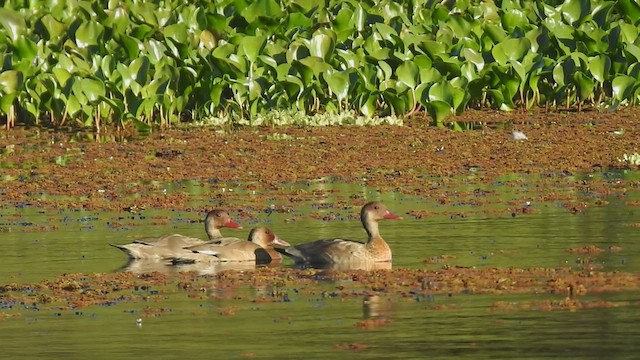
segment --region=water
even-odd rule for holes
[[[321,297],[318,289],[305,291],[305,286],[286,290],[291,302],[255,303],[248,301],[260,289],[220,289],[215,297],[194,298],[175,288],[163,289],[159,300],[72,309],[57,309],[55,304],[38,309],[0,309],[1,358],[118,358],[133,356],[148,358],[330,358],[514,358],[629,359],[637,357],[639,332],[637,324],[640,295],[633,292],[591,295],[586,298],[610,301],[621,306],[570,311],[508,310],[492,308],[495,302],[534,303],[543,299],[562,300],[561,295],[438,295],[425,299],[381,297],[377,311],[366,310],[361,297],[341,298]],[[274,196],[271,202],[276,209],[289,205],[290,212],[267,211],[269,205],[242,215],[232,210],[230,214],[246,227],[241,231],[226,229],[225,235],[245,237],[251,227],[259,223],[269,226],[290,244],[334,236],[364,240],[365,234],[356,217],[358,210],[333,205],[335,201],[348,204],[351,196],[382,200],[394,212],[405,217],[402,221],[385,221],[380,224],[381,233],[394,251],[394,268],[423,268],[436,270],[444,266],[483,267],[583,267],[588,259],[605,271],[640,272],[640,238],[636,224],[639,218],[633,202],[640,200],[640,191],[630,189],[623,198],[612,196],[598,206],[593,195],[576,193],[570,188],[540,189],[535,186],[493,186],[491,195],[449,196],[449,202],[345,185],[321,183],[310,187],[329,191],[319,199],[308,199],[295,204],[283,204]],[[107,244],[126,243],[137,237],[175,233],[199,237],[205,236],[200,212],[147,210],[141,213],[45,210],[25,206],[0,209],[0,284],[37,282],[66,273],[108,273],[121,270],[127,256]],[[180,188],[194,186],[194,206],[216,207],[209,199],[214,188],[226,187],[245,196],[256,196],[252,191],[235,184],[181,184]],[[535,202],[541,191],[567,192],[574,201],[585,201],[591,206],[574,215],[559,202]],[[567,251],[593,244],[606,251],[590,256]],[[508,209],[527,206],[529,200],[534,212],[512,216]],[[382,323],[369,329],[358,325],[372,316]],[[318,285],[330,292],[337,285],[329,282]],[[416,210],[429,213],[421,219],[409,214]],[[20,312],[21,316],[2,319],[2,314]],[[164,310],[150,316],[141,316],[150,309]],[[336,219],[329,221],[315,219],[326,215]],[[464,193],[475,189],[451,189]],[[241,201],[229,208],[241,209]]]

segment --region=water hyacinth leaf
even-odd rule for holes
[[[104,27],[96,21],[88,21],[81,24],[77,29],[75,35],[76,43],[80,48],[84,48],[90,46],[95,46],[99,44],[102,40],[102,36],[104,31]]]
[[[371,93],[364,94],[361,98],[359,109],[362,114],[368,117],[374,116],[377,108],[378,94],[373,92]]]
[[[21,72],[14,70],[6,70],[0,74],[0,92],[3,96],[8,94],[12,94],[16,93],[22,89],[23,83],[23,76]]]
[[[561,6],[563,18],[571,25],[577,25],[590,11],[590,1],[576,0],[566,0]]]
[[[131,60],[138,58],[142,44],[139,39],[124,34],[119,37],[119,42],[126,51],[129,58]]]
[[[298,99],[304,88],[304,84],[302,82],[299,78],[292,75],[287,75],[284,81],[280,84],[284,89],[289,99],[293,99],[294,100]]]
[[[463,89],[458,87],[454,87],[453,96],[453,106],[456,115],[461,115],[465,111],[468,104],[471,99],[471,94]]]
[[[635,87],[636,79],[626,75],[619,75],[613,79],[612,84],[613,95],[614,99],[618,101],[622,101],[629,98]]]
[[[578,71],[573,74],[574,83],[576,87],[577,91],[577,95],[580,100],[585,100],[590,98],[594,96],[595,88],[595,83],[592,78],[580,71]]]
[[[637,24],[640,19],[640,4],[635,0],[618,0],[616,3],[619,8],[621,9],[620,13],[625,15],[632,23]]]
[[[84,78],[79,81],[82,91],[85,95],[89,103],[95,104],[103,98],[104,98],[106,92],[105,87],[103,82],[99,80],[87,78]]]
[[[611,68],[611,61],[609,57],[603,54],[598,56],[593,57],[589,60],[588,67],[591,74],[595,80],[602,84],[607,78]]]
[[[275,19],[282,17],[282,11],[280,5],[274,0],[257,0],[251,3],[248,7],[241,11],[241,16],[245,18],[248,23],[252,23],[259,17],[263,17]]]
[[[478,71],[482,71],[484,67],[485,63],[484,59],[481,53],[469,48],[465,48],[463,51],[464,58],[475,66]]]
[[[115,34],[123,34],[130,25],[130,19],[129,15],[125,9],[121,7],[117,7],[113,12],[110,18],[110,23],[111,27]]]
[[[407,85],[409,88],[414,89],[417,87],[419,79],[419,69],[417,65],[412,61],[405,61],[397,68],[396,73],[398,77],[398,80]]]
[[[175,23],[177,24],[172,24],[165,27],[162,32],[164,36],[173,40],[179,43],[187,43],[189,38],[187,29],[187,25],[183,23]]]
[[[435,41],[431,40],[427,40],[420,45],[420,48],[424,51],[426,55],[430,55],[432,59],[433,58],[437,56],[441,56],[447,52],[446,45],[440,42]]]
[[[619,25],[621,31],[621,35],[623,39],[623,43],[627,45],[632,45],[635,40],[640,36],[640,29],[634,25],[622,22]]]
[[[356,31],[361,32],[365,30],[365,25],[367,18],[367,14],[360,3],[356,1],[355,6],[355,7],[351,21],[352,24]]]
[[[71,77],[71,73],[65,69],[60,67],[55,67],[51,70],[57,82],[62,86],[64,86],[67,82],[70,77]]]
[[[241,41],[239,46],[239,50],[243,52],[251,63],[254,63],[264,48],[266,43],[266,37],[262,36],[245,36]]]
[[[135,80],[138,84],[142,85],[146,84],[147,80],[148,72],[150,67],[150,63],[149,59],[145,56],[143,56],[132,61],[128,68],[131,78]]]
[[[167,47],[162,43],[154,39],[150,39],[147,43],[144,44],[144,48],[149,55],[150,63],[156,64],[160,61],[165,57],[165,52],[167,51]]]
[[[430,87],[428,93],[429,102],[436,101],[447,103],[451,109],[453,102],[453,98],[454,88],[450,83],[446,81],[441,82],[437,83]]]
[[[558,62],[553,70],[553,78],[556,83],[561,86],[566,85],[570,83],[572,74],[575,72],[576,68],[574,60],[568,57],[565,61]]]
[[[451,104],[441,101],[436,100],[428,102],[425,106],[429,114],[432,118],[434,122],[438,127],[442,127],[444,122],[451,114]]]
[[[311,53],[311,55],[324,59],[325,61],[329,61],[334,52],[335,46],[334,38],[324,33],[315,33],[310,42],[309,50]]]
[[[505,31],[500,25],[494,23],[486,22],[483,27],[483,34],[486,34],[491,40],[493,44],[497,44],[502,42],[509,37],[508,36]]]
[[[635,45],[631,43],[627,44],[626,43],[625,50],[626,52],[632,55],[635,59],[633,62],[640,62],[640,47]]]
[[[374,27],[375,31],[380,35],[382,39],[388,41],[392,43],[395,43],[397,37],[397,33],[395,29],[388,25],[383,23],[378,23],[374,25]]]
[[[25,20],[25,18],[18,13],[13,10],[9,8],[2,7],[0,10],[0,23],[6,30],[9,36],[12,41],[16,41],[20,36],[24,36],[27,32],[27,26]]]
[[[525,29],[529,23],[529,21],[525,13],[520,9],[513,8],[505,12],[502,18],[502,23],[506,30],[513,33],[517,27],[525,31]]]
[[[330,72],[328,71],[323,73],[323,76],[332,93],[335,94],[339,102],[341,102],[347,97],[350,85],[348,72],[344,71],[336,71]]]
[[[331,65],[327,64],[322,58],[311,56],[300,60],[300,63],[304,64],[307,67],[312,70],[313,74],[316,78],[320,78],[321,74],[322,74],[332,69]]]
[[[17,59],[23,59],[30,63],[35,59],[38,53],[38,49],[36,45],[33,41],[28,38],[24,36],[20,36],[19,38],[14,41],[13,46],[15,50],[14,53]]]
[[[64,24],[58,21],[50,14],[46,14],[39,20],[39,24],[41,24],[46,32],[46,39],[57,39],[62,35],[65,30]]]
[[[353,12],[349,7],[344,7],[339,10],[337,15],[333,18],[333,28],[336,32],[337,36],[340,41],[344,41],[352,35],[355,30],[354,24],[351,20],[353,16]]]
[[[383,75],[382,80],[388,80],[392,78],[393,74],[393,70],[389,64],[387,62],[383,61],[378,61],[378,66],[381,71]]]
[[[497,44],[496,44],[492,50],[492,54],[497,63],[502,66],[507,65],[510,60],[517,60],[519,61],[523,59],[525,55],[529,52],[530,48],[530,41],[526,38],[511,38]]]

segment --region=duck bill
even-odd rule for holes
[[[225,227],[229,228],[242,229],[242,226],[241,226],[235,222],[231,220],[229,220],[224,224],[224,228]]]
[[[285,246],[289,246],[291,245],[287,242],[283,240],[276,236],[274,240],[273,239],[273,243],[274,245]]]
[[[394,214],[390,212],[388,212],[384,215],[384,219],[396,219],[401,220],[402,218],[403,217]]]

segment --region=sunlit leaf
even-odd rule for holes
[[[309,49],[312,55],[323,59],[327,61],[332,57],[335,46],[335,43],[332,37],[324,33],[315,33],[311,40]]]
[[[239,49],[245,54],[250,62],[254,63],[264,48],[266,43],[266,37],[262,36],[247,36],[242,39],[240,43]]]
[[[104,31],[104,27],[96,21],[88,21],[81,24],[76,31],[75,36],[77,45],[81,48],[98,45],[102,39],[102,35]]]
[[[564,18],[570,24],[574,25],[580,22],[584,17],[584,16],[590,12],[590,1],[578,0],[565,0],[562,6],[562,14]]]
[[[622,101],[628,98],[633,91],[636,86],[636,79],[626,75],[619,75],[614,78],[612,82],[613,98],[619,101]]]
[[[451,114],[451,105],[445,102],[436,100],[428,102],[425,106],[429,114],[437,126],[442,126],[443,121],[447,119]]]
[[[398,80],[402,82],[412,89],[416,89],[419,79],[419,69],[417,65],[412,61],[405,61],[397,68],[396,73],[398,77]]]
[[[608,77],[611,66],[611,61],[609,57],[605,55],[601,55],[593,57],[589,60],[588,67],[591,74],[595,80],[602,84]]]
[[[333,72],[324,72],[323,76],[328,85],[331,90],[336,96],[339,102],[343,101],[347,97],[349,89],[349,77],[347,72],[343,71],[335,71]]]
[[[24,17],[10,8],[2,7],[0,10],[0,24],[5,28],[11,39],[11,40],[15,41],[21,36],[25,35],[27,31],[27,26]]]
[[[18,92],[22,88],[23,82],[23,76],[21,72],[14,70],[6,70],[0,74],[0,93],[5,94],[13,94]]]

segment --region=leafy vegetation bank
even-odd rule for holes
[[[405,116],[425,108],[437,123],[469,107],[491,107],[504,110],[542,106],[593,106],[614,108],[621,104],[633,105],[640,100],[640,5],[634,0],[499,1],[367,0],[290,0],[148,1],[138,0],[106,1],[6,0],[0,11],[0,117],[9,127],[17,122],[59,125],[74,123],[100,128],[102,124],[147,126],[217,119],[251,124],[275,109],[295,114],[346,113],[374,116]],[[271,122],[286,121],[283,116],[271,116]]]

